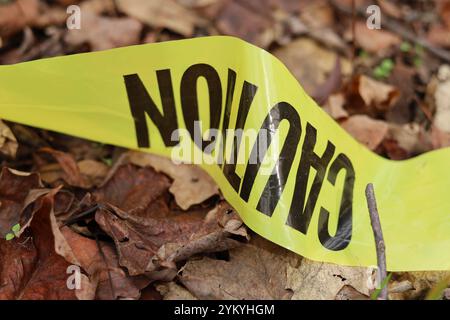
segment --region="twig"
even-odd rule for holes
[[[402,25],[390,18],[384,16],[383,23],[384,26],[391,31],[396,33],[405,39],[416,44],[421,46],[426,49],[431,53],[445,61],[450,63],[450,52],[440,48],[435,47],[431,43],[424,39],[417,36],[403,27]],[[352,9],[347,7],[340,4],[334,0],[330,0],[331,4],[340,11],[348,15],[352,15]],[[366,17],[365,11],[360,8],[356,8],[356,13],[361,17]]]
[[[378,270],[378,274],[379,284],[382,285],[387,276],[386,260],[385,249],[385,245],[380,222],[376,201],[374,191],[373,184],[369,183],[366,187],[365,191],[370,217],[373,232],[376,244],[376,249]],[[387,300],[388,296],[387,283],[381,287],[381,290],[379,296],[379,300]]]

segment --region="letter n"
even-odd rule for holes
[[[147,114],[157,127],[166,146],[174,146],[178,144],[178,141],[173,141],[171,138],[172,133],[178,128],[178,124],[175,105],[172,82],[169,68],[156,71],[163,113],[161,113],[155,103],[150,96],[141,80],[137,74],[124,75],[124,77],[127,93],[132,115],[134,119],[138,148],[146,148],[150,147],[150,143],[148,127],[145,115]]]

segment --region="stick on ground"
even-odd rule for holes
[[[382,300],[387,300],[388,294],[387,284],[383,284],[387,276],[386,258],[385,251],[385,245],[380,222],[374,191],[373,184],[369,183],[366,187],[366,196],[370,217],[372,227],[376,244],[376,248],[378,271],[379,285],[383,285],[380,292],[379,299]]]

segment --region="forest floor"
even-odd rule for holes
[[[312,261],[292,253],[256,235],[243,224],[238,215],[221,197],[219,188],[203,171],[192,165],[175,165],[167,159],[0,120],[0,232],[10,240],[0,240],[0,299],[367,299],[373,291],[373,269],[358,267],[347,267]],[[356,139],[381,156],[397,160],[405,159],[436,149],[450,146],[450,0],[389,1],[358,1],[352,12],[352,0],[145,0],[48,0],[0,0],[0,64],[10,64],[37,59],[146,43],[220,34],[237,36],[269,51],[283,61],[304,88],[326,112]],[[392,274],[388,287],[390,299],[450,298],[449,272],[404,272]],[[66,28],[66,8],[72,4],[80,5],[84,27],[74,33]],[[381,8],[382,29],[367,28],[366,8],[373,2]],[[67,289],[67,268],[75,264],[82,267],[81,290]],[[12,221],[21,221],[17,227],[11,227]]]

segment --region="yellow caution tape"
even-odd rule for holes
[[[364,192],[367,183],[372,182],[375,187],[381,222],[386,245],[387,263],[389,271],[424,270],[450,270],[450,148],[431,152],[409,160],[397,162],[383,159],[355,141],[310,98],[283,64],[269,53],[245,42],[231,37],[210,37],[144,45],[42,60],[0,67],[0,118],[114,145],[151,152],[186,161],[196,160],[216,180],[226,198],[235,208],[249,227],[269,240],[311,259],[347,265],[362,266],[376,265],[375,244]],[[227,133],[239,128],[245,135],[241,139]],[[222,137],[214,137],[214,132],[225,133]]]

